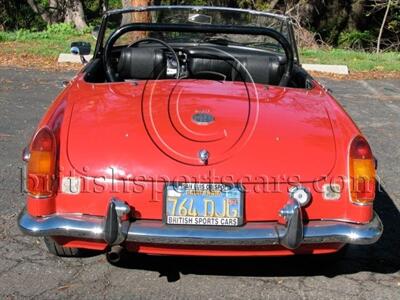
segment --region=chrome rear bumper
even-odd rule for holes
[[[289,213],[286,217],[287,223],[283,225],[273,222],[250,222],[240,227],[198,227],[178,225],[165,225],[161,221],[139,220],[132,222],[120,220],[123,202],[113,201],[106,218],[75,214],[63,215],[59,214],[43,217],[32,217],[23,209],[18,220],[19,227],[23,233],[34,236],[65,236],[85,239],[104,240],[111,245],[120,244],[124,241],[138,243],[165,245],[199,245],[222,246],[253,246],[282,245],[293,250],[302,244],[327,243],[342,243],[366,245],[376,242],[380,237],[383,231],[382,224],[376,212],[370,223],[364,224],[359,224],[337,221],[313,221],[303,224],[300,207],[292,203],[285,207]],[[113,215],[112,210],[118,211]]]
[[[135,225],[130,226],[126,241],[141,243],[160,244],[189,245],[240,246],[253,246],[276,245],[280,244],[289,248],[297,248],[295,247],[288,247],[283,241],[286,231],[285,226],[270,222],[266,222],[248,223],[242,227],[232,228],[194,228],[178,226],[165,225],[158,221],[137,221]],[[365,245],[374,243],[378,240],[382,232],[382,225],[378,216],[375,214],[374,218],[370,223],[361,225],[341,222],[325,221],[313,221],[304,226],[304,231],[303,238],[300,244],[307,243],[344,243]]]

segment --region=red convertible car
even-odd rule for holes
[[[265,12],[215,7],[159,6],[142,8],[137,7],[106,12],[99,30],[93,58],[68,84],[51,105],[39,125],[23,155],[26,164],[26,207],[19,216],[19,227],[25,234],[43,237],[50,252],[63,256],[78,256],[83,248],[107,252],[110,260],[117,261],[122,250],[157,255],[254,256],[280,256],[298,254],[325,254],[337,252],[346,244],[366,245],[376,242],[382,234],[382,224],[374,210],[376,162],[367,141],[351,119],[328,91],[301,67],[291,21],[287,16]],[[72,45],[72,52],[82,55],[90,52],[90,43],[78,42]]]

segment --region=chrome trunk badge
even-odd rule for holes
[[[200,150],[198,154],[199,156],[200,161],[204,163],[206,165],[208,164],[209,154],[209,152],[208,151],[203,149],[204,150]]]
[[[207,125],[213,122],[214,122],[215,119],[214,116],[208,113],[202,112],[198,112],[200,113],[196,113],[192,116],[192,120],[195,124],[202,125]]]

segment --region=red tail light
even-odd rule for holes
[[[56,141],[53,133],[49,128],[45,127],[37,132],[32,142],[30,150],[30,156],[27,167],[27,190],[29,195],[36,198],[44,198],[53,196],[55,174],[56,156]]]
[[[350,179],[349,183],[350,185],[351,201],[355,203],[364,204],[372,203],[375,197],[375,184],[376,186],[375,177],[375,163],[370,146],[364,137],[358,136],[352,142],[350,149],[349,169],[350,173]]]

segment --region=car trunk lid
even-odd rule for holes
[[[259,182],[260,178],[274,178],[284,182],[290,177],[303,182],[313,181],[330,173],[335,163],[335,142],[330,120],[319,90],[293,89],[235,82],[225,82],[202,80],[163,80],[133,83],[121,83],[94,85],[82,84],[71,89],[70,95],[73,105],[68,132],[67,151],[70,163],[80,173],[91,176],[113,176],[134,178],[145,181],[163,180],[170,181],[218,181],[241,182],[245,178],[246,182]],[[208,152],[208,160],[201,160],[200,153]]]

